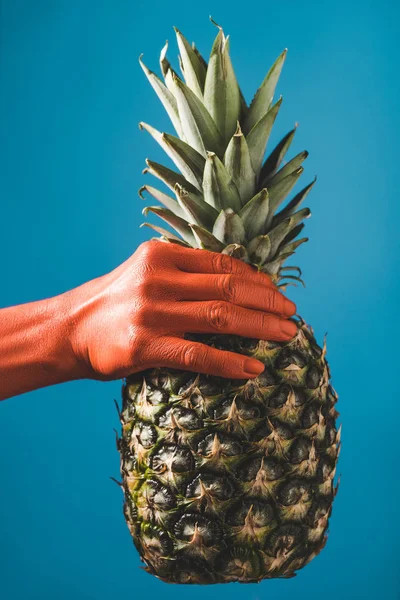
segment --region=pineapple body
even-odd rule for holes
[[[119,441],[125,518],[146,570],[167,582],[188,583],[258,582],[265,578],[291,577],[323,548],[327,538],[328,522],[337,488],[333,483],[340,446],[340,431],[336,426],[336,394],[331,385],[325,345],[318,346],[311,328],[299,317],[296,338],[283,344],[226,335],[186,335],[193,340],[257,358],[266,364],[263,374],[252,380],[231,380],[171,369],[153,369],[129,376],[123,386],[122,435]],[[140,124],[157,141],[175,165],[176,171],[148,159],[146,171],[164,182],[164,192],[146,184],[143,189],[160,203],[143,210],[161,217],[174,232],[150,223],[144,223],[160,235],[160,243],[172,243],[231,255],[268,274],[279,289],[300,280],[301,270],[295,266],[282,266],[308,238],[297,239],[311,210],[299,207],[316,181],[307,184],[282,208],[282,204],[299,180],[308,152],[301,152],[285,163],[284,159],[297,127],[288,132],[264,161],[268,139],[283,99],[271,102],[287,51],[278,57],[248,107],[235,77],[229,54],[229,41],[220,27],[207,63],[177,30],[182,81],[166,59],[167,46],[162,50],[160,63],[164,82],[141,62],[142,68],[167,111],[178,136],[161,133],[145,123]]]
[[[340,434],[335,427],[337,395],[329,382],[329,370],[324,350],[318,346],[310,328],[300,320],[297,336],[287,344],[246,339],[235,336],[190,336],[198,341],[255,357],[265,363],[265,370],[256,380],[231,380],[166,369],[154,369],[129,377],[124,385],[121,417],[123,433],[119,443],[125,500],[124,515],[146,570],[169,583],[197,583],[258,582],[265,578],[291,577],[323,548],[336,489],[333,482],[340,443]]]

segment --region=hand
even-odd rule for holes
[[[296,324],[287,318],[296,313],[296,306],[281,294],[267,275],[256,271],[253,267],[229,256],[202,250],[185,248],[175,244],[153,241],[142,244],[130,258],[110,273],[87,283],[65,294],[69,306],[71,347],[80,370],[80,376],[104,380],[124,377],[132,373],[154,367],[169,367],[231,378],[248,378],[257,376],[265,367],[260,361],[236,353],[215,349],[203,344],[183,339],[185,333],[213,333],[232,334],[265,340],[286,341],[292,338],[297,330]]]

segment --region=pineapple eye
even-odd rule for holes
[[[304,481],[299,479],[295,479],[286,483],[284,483],[280,489],[279,496],[280,501],[282,505],[288,506],[293,505],[298,503],[302,500],[307,501],[311,495],[309,482]]]
[[[141,424],[140,431],[137,437],[142,446],[147,449],[154,445],[157,439],[157,433],[155,427],[152,425],[145,424]]]
[[[325,456],[321,458],[321,459],[318,466],[318,473],[321,481],[323,482],[329,479],[335,467],[334,462],[327,456]]]
[[[228,512],[226,519],[229,524],[236,526],[241,526],[245,525],[247,516],[251,513],[252,519],[252,523],[257,527],[266,527],[274,518],[274,511],[271,505],[263,501],[256,498],[248,498],[244,501],[241,501]]]
[[[181,427],[188,430],[195,430],[199,429],[203,427],[203,421],[199,418],[197,414],[194,410],[182,407],[173,410],[174,417],[175,417]]]
[[[282,551],[289,551],[303,542],[304,536],[301,527],[293,524],[285,524],[280,527],[271,534],[266,543],[266,550],[275,556]]]
[[[168,533],[150,524],[147,524],[144,529],[142,537],[142,542],[146,549],[150,551],[152,555],[156,555],[163,556],[167,555],[171,553],[173,548],[171,540]]]
[[[312,403],[305,407],[301,419],[301,428],[307,429],[311,427],[319,421],[319,413],[318,406],[316,403]]]
[[[163,471],[166,469],[176,473],[183,473],[192,470],[194,466],[193,458],[191,453],[188,449],[182,448],[172,445],[164,445],[152,456],[151,463],[152,468],[156,471]]]
[[[320,370],[314,365],[312,365],[308,370],[306,377],[306,384],[309,389],[315,389],[319,386],[320,382],[321,376]]]
[[[289,453],[291,462],[298,464],[304,460],[308,459],[312,444],[311,440],[305,436],[301,436],[296,438],[291,446]]]
[[[154,506],[159,508],[162,510],[168,510],[174,508],[176,504],[176,499],[167,487],[162,485],[157,481],[153,480],[149,480],[145,485],[140,488],[140,492],[146,499],[149,505],[150,506]]]
[[[197,445],[197,452],[203,456],[211,455],[216,452],[215,447],[216,444],[220,446],[222,454],[226,456],[234,456],[242,454],[243,450],[242,446],[235,438],[220,434],[210,433],[203,438]]]
[[[303,353],[299,351],[289,347],[285,347],[280,353],[277,357],[275,363],[275,367],[280,370],[289,367],[290,365],[294,365],[300,368],[304,368],[307,364],[307,357]]]
[[[235,494],[235,487],[231,480],[225,476],[221,478],[213,473],[200,473],[187,487],[185,497],[192,498],[200,498],[203,493],[202,488],[206,490],[210,495],[222,501],[232,498]]]
[[[200,542],[205,546],[215,545],[221,539],[221,530],[217,523],[202,515],[196,514],[186,514],[181,517],[174,527],[174,533],[178,539],[194,543],[195,544]]]

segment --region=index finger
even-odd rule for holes
[[[193,273],[216,274],[234,274],[271,287],[275,287],[270,277],[265,273],[259,272],[252,266],[228,255],[201,249],[184,248],[177,246],[173,253],[175,266],[184,272]]]

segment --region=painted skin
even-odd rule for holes
[[[53,298],[0,310],[0,400],[36,389],[71,380],[84,379],[107,380],[118,379],[138,371],[161,366],[238,379],[257,377],[265,366],[258,360],[184,339],[184,333],[232,333],[251,338],[279,341],[287,341],[295,335],[297,327],[289,318],[295,314],[296,306],[275,287],[268,275],[256,271],[253,267],[226,255],[154,241],[142,243],[131,257],[111,272]]]

